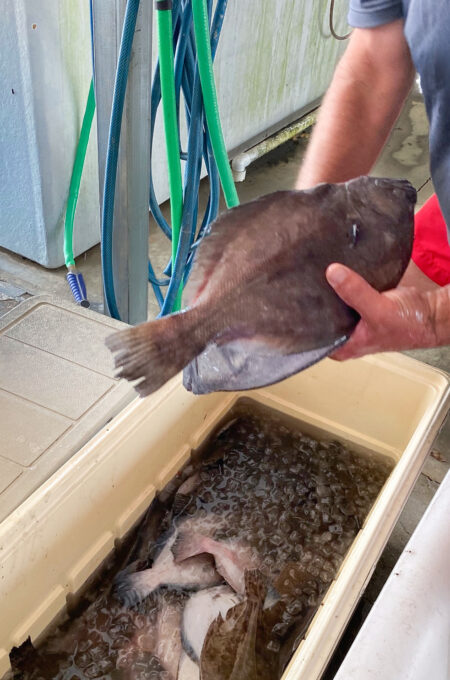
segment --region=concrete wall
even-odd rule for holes
[[[0,80],[2,87],[0,106],[0,245],[49,267],[63,264],[63,230],[65,210],[74,157],[92,73],[91,60],[89,8],[88,0],[3,0],[0,27]],[[100,240],[99,219],[96,128],[94,123],[86,160],[75,221],[75,252],[80,254]]]
[[[0,105],[0,245],[49,267],[62,266],[63,222],[72,166],[91,75],[91,56],[88,0],[5,0],[0,30],[0,80],[4,86]],[[244,3],[240,0],[230,0],[215,65],[220,108],[226,143],[229,150],[240,149],[288,121],[323,94],[329,83],[337,61],[345,46],[330,36],[328,25],[329,0],[261,0]],[[96,164],[96,125],[94,121],[84,172],[75,222],[75,256],[99,241],[98,178]],[[158,114],[153,163],[155,186],[160,202],[168,197],[162,117]],[[340,0],[336,5],[336,23],[338,30],[346,31],[347,0]],[[157,48],[155,35],[153,51],[156,60]]]

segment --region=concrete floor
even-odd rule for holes
[[[450,458],[450,423],[447,421],[435,443],[431,454],[389,541],[363,597],[348,627],[345,635],[325,675],[328,680],[332,678],[347,649],[409,538],[443,478],[448,470]],[[422,205],[431,194],[433,190],[429,176],[427,134],[428,127],[422,98],[418,90],[414,89],[374,170],[377,176],[407,177],[418,190],[418,206]],[[64,269],[49,271],[23,258],[0,249],[0,315],[4,313],[32,294],[47,293],[71,302],[71,295],[66,282]],[[294,184],[309,136],[308,132],[287,143],[250,167],[245,182],[237,186],[241,202],[278,189],[291,188]],[[102,307],[100,262],[100,250],[98,245],[76,261],[84,275],[93,309],[101,311]],[[150,253],[157,272],[164,268],[170,253],[169,244],[152,223],[150,229]],[[450,351],[448,347],[441,349],[411,352],[417,358],[450,373]],[[149,316],[153,317],[157,310],[154,300],[149,301]],[[201,189],[201,198],[204,203],[207,187],[204,182]],[[168,205],[162,208],[168,216]]]

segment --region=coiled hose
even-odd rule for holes
[[[165,235],[172,239],[172,258],[164,273],[171,279],[158,278],[149,259],[148,277],[162,310],[160,314],[167,314],[179,307],[181,287],[189,273],[195,248],[205,233],[207,226],[217,216],[219,201],[219,182],[215,154],[222,154],[220,161],[221,181],[225,191],[226,182],[223,178],[226,163],[232,181],[222,135],[222,149],[216,139],[221,135],[220,120],[216,120],[211,138],[204,120],[200,69],[195,56],[199,40],[207,40],[207,48],[197,55],[199,61],[209,54],[209,61],[203,69],[204,74],[211,71],[208,95],[214,104],[215,88],[211,96],[211,88],[214,84],[212,72],[212,60],[216,51],[228,0],[218,0],[211,28],[212,0],[205,1],[202,14],[203,32],[194,40],[192,8],[189,0],[156,0],[160,54],[152,89],[151,136],[153,140],[157,106],[162,98],[163,104],[167,154],[169,161],[172,229],[165,221],[156,200],[152,178],[150,180],[149,203],[153,216]],[[102,221],[102,258],[105,298],[109,313],[115,318],[120,318],[115,295],[112,259],[112,236],[115,187],[120,130],[131,49],[140,0],[128,0],[126,8],[113,97],[104,183]],[[207,207],[196,239],[199,188],[202,156],[210,178],[210,194]],[[181,150],[179,138],[180,91],[183,91],[189,132],[187,153]],[[184,187],[182,188],[180,159],[186,160]],[[164,300],[161,291],[162,286],[169,286]],[[228,205],[232,191],[228,185],[226,196]],[[210,110],[209,117],[218,114],[216,99],[215,113]]]
[[[186,155],[181,152],[181,158],[186,158],[183,211],[176,255],[163,273],[171,275],[169,286],[161,311],[162,316],[179,308],[179,289],[189,276],[195,250],[205,233],[207,227],[215,218],[218,212],[220,191],[218,174],[209,127],[205,124],[204,107],[204,92],[202,97],[201,78],[198,65],[195,60],[195,46],[193,26],[192,6],[190,2],[173,3],[175,57],[175,96],[179,111],[180,88],[184,96],[188,129],[188,147]],[[212,64],[217,48],[228,0],[218,0],[211,27],[212,0],[205,2],[206,30],[201,39],[206,39],[210,58],[209,62],[211,70],[210,76],[213,86]],[[198,202],[202,155],[209,176],[210,184],[210,193],[206,210],[196,238]],[[215,135],[221,133],[220,119],[215,126]],[[229,166],[225,150],[225,161],[221,163],[222,173],[224,165]],[[158,212],[152,210],[155,220],[160,224]],[[153,279],[152,284],[164,285],[164,281]],[[230,170],[229,172],[233,189],[234,185]],[[163,222],[160,227],[165,231]],[[198,60],[202,58],[198,53]],[[229,193],[226,198],[228,204]]]

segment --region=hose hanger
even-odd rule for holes
[[[163,11],[172,10],[173,4],[172,0],[156,0],[155,3],[155,9],[159,11]]]

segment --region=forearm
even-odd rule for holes
[[[337,68],[331,85],[324,99],[317,124],[313,133],[296,187],[303,190],[320,182],[340,182],[369,172],[377,158],[400,111],[412,83],[414,70],[404,36],[402,22],[393,22],[393,24],[376,29],[361,29],[355,30],[347,50]]]
[[[433,326],[435,336],[434,341],[429,345],[436,347],[450,345],[450,284],[435,291],[426,293],[432,314]]]

